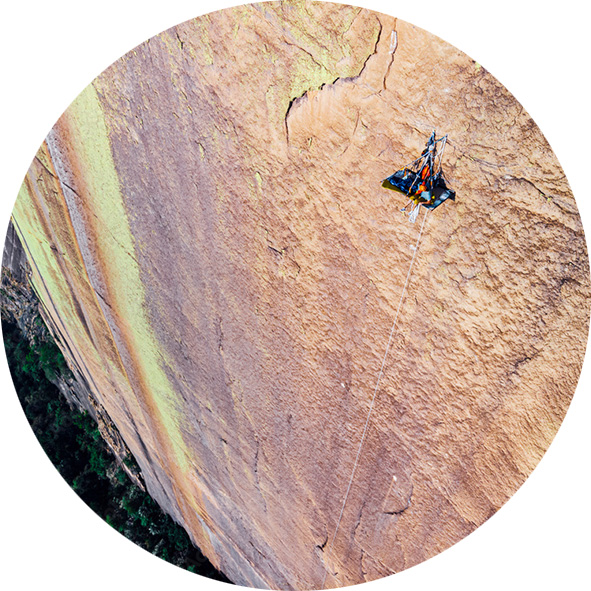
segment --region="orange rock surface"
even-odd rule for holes
[[[477,63],[439,39],[396,18],[352,7],[314,2],[276,2],[238,7],[188,21],[147,41],[112,65],[69,108],[50,133],[31,166],[12,216],[31,263],[33,282],[70,363],[78,368],[139,462],[150,493],[187,530],[213,563],[237,583],[261,588],[302,589],[343,586],[381,577],[417,564],[459,541],[496,512],[527,478],[554,437],[574,392],[583,359],[589,319],[589,266],[581,222],[564,174],[538,128],[516,100]],[[405,198],[381,188],[382,179],[418,156],[433,128],[450,136],[442,166],[458,200],[445,203],[427,217],[418,251],[414,251],[424,214],[412,225],[399,211]],[[378,379],[395,316],[397,321],[379,383]],[[403,289],[413,254],[415,258],[404,297]]]

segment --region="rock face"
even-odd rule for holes
[[[9,223],[2,259],[2,281],[0,289],[0,311],[3,321],[16,325],[32,346],[36,347],[45,342],[57,343],[69,358],[69,368],[63,373],[58,372],[49,379],[58,388],[70,405],[80,411],[88,412],[96,422],[101,435],[118,461],[118,465],[124,470],[135,485],[145,491],[143,481],[134,464],[126,462],[131,453],[105,408],[99,404],[92,389],[77,365],[72,360],[67,340],[58,330],[51,315],[47,313],[34,288],[34,283],[30,281],[31,271],[25,251],[12,223]]]
[[[433,556],[469,534],[502,506],[536,466],[562,421],[578,379],[588,330],[590,282],[583,228],[563,172],[537,127],[516,100],[478,64],[437,38],[395,18],[347,6],[309,2],[274,2],[238,7],[183,23],[140,45],[105,71],[68,108],[37,153],[16,202],[12,220],[31,266],[31,281],[62,340],[64,351],[139,462],[149,493],[185,528],[213,563],[237,583],[261,588],[304,589],[349,585],[395,573]],[[450,134],[443,165],[458,201],[445,203],[426,218],[418,252],[414,251],[421,223],[411,225],[399,211],[405,199],[381,188],[381,180],[418,156],[431,130]],[[378,387],[378,378],[395,316],[397,321]],[[413,255],[415,259],[404,298],[402,292]]]
[[[38,323],[39,313],[39,302],[29,282],[30,270],[26,255],[13,225],[9,224],[2,257],[2,270],[0,294],[2,319],[17,325],[19,329],[29,335],[30,340],[43,338],[44,327]]]

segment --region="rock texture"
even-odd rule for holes
[[[64,350],[137,459],[150,494],[187,530],[213,563],[237,583],[261,588],[304,589],[349,585],[395,573],[431,557],[466,536],[500,508],[530,474],[555,435],[576,386],[588,331],[590,285],[588,260],[580,218],[562,170],[536,125],[511,95],[479,65],[453,47],[401,20],[353,7],[313,2],[274,2],[234,8],[188,21],[149,40],[116,62],[76,99],[51,131],[30,167],[12,216],[31,265],[31,280],[62,339]],[[347,501],[339,517],[419,231],[399,211],[404,199],[380,187],[381,180],[418,155],[433,128],[450,136],[443,167],[459,198],[428,215]]]
[[[9,223],[2,259],[2,278],[0,292],[0,310],[3,321],[16,325],[20,331],[28,340],[30,345],[36,346],[45,342],[58,340],[62,350],[68,346],[55,331],[52,317],[44,312],[43,305],[36,290],[27,256],[13,224]],[[81,374],[68,376],[56,375],[52,381],[64,395],[70,404],[81,410],[89,411],[96,420],[98,420],[93,395]]]
[[[16,325],[20,331],[34,348],[44,343],[57,343],[69,359],[69,367],[62,373],[58,372],[49,379],[61,391],[70,406],[80,411],[89,413],[96,422],[101,435],[118,461],[118,465],[124,470],[137,487],[145,491],[142,475],[137,470],[133,462],[125,462],[132,457],[130,451],[104,407],[99,404],[92,389],[77,365],[73,362],[67,339],[58,330],[51,315],[44,309],[43,304],[35,290],[34,282],[30,281],[32,275],[25,251],[12,223],[9,223],[2,259],[2,278],[0,290],[0,311],[3,322]]]

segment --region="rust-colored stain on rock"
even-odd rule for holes
[[[161,506],[182,524],[215,565],[237,583],[260,588],[301,589],[344,586],[378,578],[415,565],[462,539],[498,510],[531,473],[555,435],[577,384],[588,330],[590,285],[585,239],[575,202],[558,162],[528,114],[492,76],[461,52],[408,23],[363,9],[316,2],[273,2],[232,8],[186,22],[147,41],[113,64],[75,101],[52,130],[32,164],[13,213],[14,224],[30,259],[34,283],[69,360],[85,377],[140,464],[147,487]],[[405,199],[381,188],[381,180],[418,155],[433,128],[450,135],[443,166],[458,197],[428,215],[418,252],[413,250],[420,229],[399,213]],[[374,391],[376,400],[347,499],[343,505]],[[378,390],[377,379],[399,302],[401,307]],[[417,256],[401,303],[402,290],[413,254]]]

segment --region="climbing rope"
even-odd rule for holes
[[[348,485],[332,540],[327,549],[326,557],[328,559],[337,535],[348,498],[352,485],[362,449],[368,429],[375,400],[389,351],[404,297],[418,249],[420,241],[428,214],[430,210],[425,208],[425,213],[409,267],[398,306],[392,326],[376,383],[360,442]],[[325,572],[321,588],[324,591],[328,570],[325,563]]]

